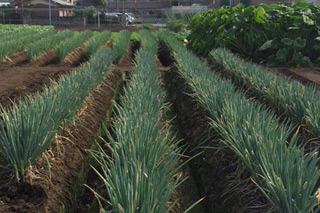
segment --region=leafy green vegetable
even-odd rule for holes
[[[205,13],[199,13],[194,16],[190,24],[191,32],[187,39],[189,42],[188,47],[195,51],[197,54],[201,54],[207,56],[212,49],[221,47],[226,48],[247,58],[247,57],[257,62],[263,62],[270,65],[285,64],[296,66],[309,66],[319,61],[317,59],[320,54],[320,42],[318,39],[320,31],[320,6],[299,2],[293,5],[281,4],[261,5],[256,7],[250,6],[245,8],[241,3],[231,8],[225,7],[209,11]],[[286,52],[286,56],[284,58],[284,52]]]

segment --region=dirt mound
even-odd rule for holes
[[[68,67],[25,67],[12,67],[8,69],[0,71],[0,103],[4,106],[11,105],[11,99],[15,102],[27,95],[32,94],[38,91],[42,91],[44,87],[48,85],[52,80],[58,80],[61,75],[71,72],[73,70]]]
[[[14,66],[16,65],[24,62],[27,61],[27,56],[26,51],[22,51],[24,52],[20,52],[13,55],[9,57],[7,57],[0,62],[0,66],[1,68]]]
[[[52,49],[47,52],[40,55],[27,64],[29,66],[43,66],[48,63],[49,63],[54,60],[55,60],[56,56],[56,53],[54,49]]]
[[[320,86],[320,67],[299,68],[285,67],[277,67],[275,68],[269,68],[270,71],[274,73],[279,75],[283,75],[291,79],[296,80],[303,84],[315,84],[319,86]]]
[[[81,64],[83,62],[87,60],[87,58],[85,52],[84,45],[78,47],[66,56],[65,58],[60,64],[64,66],[64,65],[77,66]]]
[[[60,212],[61,205],[61,201],[66,199],[69,195],[69,191],[75,180],[85,158],[88,155],[87,150],[93,145],[97,130],[100,126],[113,99],[114,91],[121,76],[119,72],[115,73],[109,72],[102,83],[98,87],[89,97],[86,103],[78,113],[76,122],[65,128],[62,132],[56,139],[50,148],[45,153],[46,157],[41,159],[32,169],[32,174],[28,184],[17,185],[14,180],[9,183],[4,183],[4,180],[10,180],[10,173],[6,175],[2,174],[1,182],[5,184],[0,187],[0,200],[4,201],[0,207],[0,212]]]

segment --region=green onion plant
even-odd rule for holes
[[[61,32],[54,33],[38,41],[33,43],[27,47],[27,57],[30,61],[41,54],[46,52],[58,45],[59,45],[59,43],[71,37],[72,37],[73,33],[72,31],[59,31]]]
[[[245,167],[250,173],[253,181],[269,201],[275,212],[288,212],[293,213],[318,211],[318,200],[316,194],[320,172],[318,168],[319,159],[316,152],[312,152],[305,154],[304,148],[297,144],[298,137],[295,133],[293,137],[289,137],[294,127],[286,122],[280,122],[273,113],[259,103],[247,100],[241,92],[236,90],[230,81],[226,81],[217,76],[207,67],[206,63],[198,58],[172,36],[168,33],[163,31],[158,33],[160,40],[167,45],[172,52],[174,58],[179,72],[193,91],[191,95],[197,99],[205,108],[208,112],[212,127],[221,137],[222,142],[234,152],[237,157],[241,160]]]
[[[87,44],[86,42],[85,49],[86,55],[89,57],[93,55],[97,52],[99,48],[100,48],[109,40],[111,36],[111,32],[109,31],[104,31],[94,36]]]
[[[305,125],[307,130],[316,137],[320,138],[320,91],[314,85],[305,86],[294,81],[290,82],[283,77],[270,73],[266,68],[257,65],[253,63],[247,62],[225,49],[217,49],[210,52],[211,59],[216,63],[225,68],[225,71],[236,81],[252,89],[257,95],[261,96],[269,102],[275,109],[284,114],[296,124]]]
[[[101,171],[96,171],[103,182],[108,193],[108,198],[98,195],[99,199],[108,202],[112,208],[112,212],[124,213],[147,212],[169,212],[175,203],[168,204],[171,195],[180,182],[180,178],[176,176],[179,157],[179,148],[177,148],[177,142],[170,133],[168,124],[164,124],[162,115],[166,110],[166,105],[164,102],[164,92],[159,81],[159,74],[154,60],[157,52],[157,42],[150,32],[142,31],[139,34],[141,38],[141,49],[135,54],[135,62],[130,83],[124,88],[124,92],[120,99],[121,104],[116,104],[116,116],[112,123],[112,133],[104,127],[104,132],[107,136],[106,146],[100,146],[99,150],[92,153],[101,166]],[[112,158],[110,155],[103,147],[107,147],[111,149],[112,153]],[[102,204],[100,212],[107,212],[106,207]]]
[[[92,31],[87,30],[82,32],[77,32],[70,38],[69,39],[62,42],[57,46],[55,48],[57,56],[59,61],[63,61],[65,57],[75,49],[81,45],[92,36]]]

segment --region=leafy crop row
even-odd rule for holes
[[[15,40],[20,38],[26,36],[33,34],[34,36],[34,32],[30,31],[21,31],[17,32],[11,31],[3,31],[2,33],[1,31],[0,38],[0,42],[3,43],[12,41],[16,41]]]
[[[32,43],[37,41],[45,37],[50,35],[53,32],[45,31],[47,32],[42,32],[30,34],[29,33],[26,35],[19,37],[14,40],[10,40],[9,42],[4,42],[0,44],[0,59],[2,59],[4,58],[20,51],[23,51],[26,47]]]
[[[128,42],[127,42],[130,38],[131,33],[128,31],[124,30],[117,34],[112,34],[115,35],[112,39],[113,39],[113,50],[118,52],[120,56],[124,55],[127,50],[128,44]],[[120,60],[121,57],[120,57],[116,60]]]
[[[298,138],[296,134],[292,138],[288,137],[294,128],[286,123],[280,123],[273,113],[267,110],[267,108],[257,103],[246,100],[243,94],[236,90],[232,84],[228,81],[223,80],[210,71],[206,64],[190,52],[187,49],[168,33],[163,32],[158,34],[160,38],[172,50],[180,74],[186,81],[194,93],[193,96],[207,109],[211,123],[212,128],[221,136],[223,143],[233,151],[242,161],[246,169],[250,172],[255,183],[268,200],[276,212],[310,212],[317,207],[318,202],[316,194],[317,188],[317,183],[320,173],[317,165],[319,160],[315,151],[305,155],[304,148],[297,144]]]
[[[320,62],[320,36],[319,32],[320,26],[320,9],[319,5],[310,4],[300,1],[293,5],[282,4],[262,5],[257,7],[251,6],[246,8],[241,4],[231,8],[225,7],[203,13],[199,13],[194,16],[191,22],[191,32],[188,38],[190,42],[189,45],[196,53],[206,55],[214,48],[223,47],[240,54],[244,57],[248,57],[256,61],[265,62],[271,65],[282,64],[286,64],[298,66],[305,66]]]
[[[22,31],[30,31],[37,32],[50,31],[54,31],[54,27],[52,26],[41,26],[33,25],[35,26],[23,25],[17,25],[11,24],[13,25],[7,24],[0,24],[0,32],[3,31],[15,31],[13,32]]]
[[[111,32],[109,31],[104,31],[93,37],[92,38],[85,46],[85,51],[87,56],[89,57],[91,56],[110,39],[111,35]]]
[[[6,159],[8,164],[16,171],[17,178],[23,178],[24,173],[31,165],[35,164],[37,160],[52,141],[55,135],[59,130],[61,125],[73,117],[89,93],[96,85],[100,81],[101,77],[107,70],[107,68],[116,56],[110,49],[103,49],[92,58],[89,63],[80,68],[75,72],[67,76],[63,76],[59,82],[53,84],[50,88],[46,88],[42,93],[38,93],[33,96],[29,96],[15,105],[10,110],[1,109],[1,117],[3,120],[0,127],[0,139],[2,147],[1,152]]]
[[[73,33],[74,32],[68,31],[60,31],[60,32],[52,34],[38,41],[33,43],[27,47],[27,56],[28,60],[31,60],[39,55],[48,51],[58,45],[63,41],[72,37]]]
[[[115,60],[121,56],[118,51],[114,51],[109,48],[103,48],[91,57],[90,61],[71,74],[72,75],[63,76],[59,82],[53,82],[51,87],[46,89],[41,93],[37,93],[32,96],[28,96],[10,109],[5,109],[1,107],[0,114],[1,119],[0,130],[1,154],[6,159],[9,166],[13,168],[19,181],[23,180],[26,170],[32,165],[36,163],[37,159],[41,156],[43,152],[51,143],[56,133],[58,133],[62,124],[67,123],[74,115],[81,106],[85,99],[92,89],[94,89],[106,71],[108,66]],[[124,38],[118,40],[125,42]]]
[[[177,168],[175,168],[179,159],[177,141],[171,136],[167,125],[163,123],[163,114],[166,110],[165,104],[163,99],[164,95],[158,80],[159,76],[154,59],[156,55],[157,47],[157,42],[150,33],[145,31],[140,34],[143,47],[136,53],[134,69],[130,83],[124,90],[124,95],[120,97],[121,105],[116,105],[116,112],[117,116],[113,123],[113,135],[106,128],[105,131],[109,143],[106,142],[106,146],[112,150],[112,157],[101,146],[99,151],[93,154],[102,167],[102,171],[98,173],[103,182],[108,193],[108,198],[102,198],[106,201],[107,199],[113,208],[112,212],[124,212],[128,213],[141,212],[167,212],[173,205],[168,203],[172,193],[179,182],[179,178],[174,179]],[[101,212],[105,212],[104,208]]]
[[[252,89],[256,93],[266,99],[272,106],[292,119],[295,123],[305,125],[310,132],[318,138],[320,135],[320,94],[318,89],[312,86],[305,86],[295,82],[288,82],[285,78],[272,74],[262,67],[249,62],[244,61],[229,51],[224,49],[218,49],[211,52],[211,56],[214,61],[225,68],[225,72],[227,72],[239,83],[241,83]]]
[[[57,46],[56,47],[56,53],[59,60],[59,61],[63,61],[65,57],[75,49],[81,45],[92,35],[92,31],[86,31],[82,32],[77,32],[70,38],[69,39],[62,42]]]

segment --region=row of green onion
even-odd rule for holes
[[[0,153],[7,162],[1,162],[2,166],[8,166],[14,170],[16,177],[18,181],[24,181],[25,174],[28,169],[34,165],[54,139],[55,135],[60,131],[63,126],[69,123],[83,104],[88,95],[97,85],[102,80],[102,76],[108,71],[108,66],[115,60],[120,57],[119,52],[113,50],[109,48],[103,48],[96,53],[88,62],[69,75],[64,76],[57,82],[52,82],[51,87],[45,88],[43,92],[28,96],[11,107],[7,109],[0,106]],[[122,44],[114,44],[117,46]]]
[[[275,212],[311,212],[318,209],[318,201],[316,193],[318,189],[318,180],[320,172],[317,166],[319,159],[316,152],[304,153],[305,151],[303,147],[297,144],[298,137],[295,133],[293,137],[289,136],[294,127],[287,123],[279,121],[274,114],[265,107],[258,103],[247,100],[243,94],[235,89],[231,82],[222,79],[216,75],[208,68],[206,63],[187,50],[183,45],[167,32],[160,32],[158,35],[161,41],[167,45],[172,52],[180,75],[182,76],[193,91],[192,96],[196,98],[208,112],[211,126],[220,136],[224,144],[231,149],[244,165],[251,175],[254,182],[268,200],[270,204]]]
[[[108,197],[98,196],[102,202],[101,208],[101,212],[105,212],[110,208],[106,203],[110,205],[113,212],[123,213],[146,212],[169,212],[174,205],[167,205],[171,195],[180,182],[180,178],[176,176],[177,169],[176,166],[179,160],[179,150],[177,147],[177,142],[170,133],[168,124],[165,123],[163,116],[167,109],[164,99],[164,92],[160,85],[159,76],[155,62],[155,58],[157,49],[157,40],[148,32],[140,31],[141,43],[141,49],[135,54],[135,61],[130,83],[124,89],[124,93],[120,98],[120,104],[116,104],[115,111],[116,116],[112,123],[112,131],[105,128],[104,133],[108,136],[104,146],[101,146],[99,150],[93,153],[95,158],[99,163],[101,167],[101,171],[96,171],[102,180],[108,193]]]
[[[267,69],[252,63],[247,62],[225,49],[217,49],[210,52],[211,60],[225,68],[224,72],[227,72],[235,81],[248,87],[258,95],[261,96],[270,103],[273,108],[289,117],[295,124],[300,124],[305,125],[307,130],[316,137],[320,138],[320,96],[319,89],[311,85],[308,87],[294,81],[290,82],[283,77],[270,73]]]

